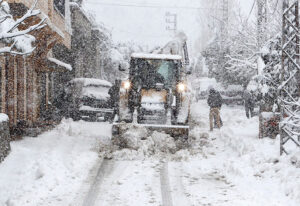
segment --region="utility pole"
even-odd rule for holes
[[[281,113],[280,132],[280,152],[281,156],[283,153],[288,154],[287,143],[293,144],[300,149],[300,107],[299,102],[300,98],[300,70],[299,57],[300,53],[299,44],[299,0],[283,0],[282,25],[282,57],[281,80],[281,85],[278,87],[279,91],[278,99],[279,101]]]
[[[228,36],[228,25],[229,19],[228,4],[228,0],[222,0],[222,15],[221,28],[220,43],[219,64],[218,62],[220,71],[224,70],[225,64],[225,55],[227,51],[227,47],[226,44]],[[222,75],[221,73],[220,75]]]
[[[172,31],[175,35],[177,31],[177,15],[178,14],[174,13],[167,12],[165,15],[165,20],[167,25],[166,28],[167,31]]]
[[[257,42],[258,50],[262,50],[260,49],[262,48],[264,43],[267,39],[266,30],[267,32],[267,0],[257,0]]]
[[[222,44],[223,48],[225,45],[224,45],[226,40],[228,36],[228,28],[229,14],[228,9],[229,5],[228,4],[228,0],[223,0],[222,3],[222,14],[221,31],[221,36],[222,42],[223,46]]]
[[[262,70],[261,65],[261,61],[260,52],[265,43],[267,39],[267,19],[268,13],[267,0],[256,0],[257,4],[257,50],[259,54],[257,57],[257,74],[260,75],[261,75]]]

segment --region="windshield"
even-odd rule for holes
[[[139,84],[143,87],[150,88],[152,88],[159,84],[163,85],[166,87],[170,87],[174,85],[176,81],[176,77],[177,71],[178,66],[177,63],[172,60],[153,60],[137,59],[132,62],[133,63],[131,73],[132,78],[135,83]]]

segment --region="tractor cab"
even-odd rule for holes
[[[120,99],[120,121],[131,122],[133,121],[133,115],[135,108],[137,111],[137,123],[142,124],[168,124],[169,121],[172,124],[186,124],[188,120],[181,122],[177,121],[182,99],[183,93],[187,92],[187,87],[184,78],[184,73],[181,61],[181,56],[175,55],[153,54],[132,54],[130,65],[129,78],[122,83]]]
[[[128,79],[122,82],[120,90],[119,113],[119,121],[114,123],[113,128],[113,136],[117,136],[120,137],[130,125],[148,128],[152,130],[156,130],[163,131],[172,135],[178,135],[187,137],[189,128],[188,124],[190,100],[190,94],[186,82],[186,73],[182,63],[182,57],[178,55],[154,54],[140,54],[134,53],[131,57]]]

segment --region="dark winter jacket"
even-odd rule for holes
[[[210,89],[208,98],[207,102],[210,107],[213,108],[220,108],[222,106],[223,102],[223,100],[219,92],[214,89]]]
[[[248,91],[246,90],[243,95],[243,98],[245,103],[245,107],[254,107],[255,102],[253,94],[252,94]]]

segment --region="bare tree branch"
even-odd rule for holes
[[[35,0],[34,4],[32,6],[25,14],[25,15],[15,21],[12,16],[7,12],[8,10],[4,7],[3,3],[7,3],[3,0],[0,0],[1,10],[2,16],[0,16],[0,25],[6,21],[10,24],[8,27],[3,30],[0,34],[0,41],[7,43],[5,44],[10,44],[11,42],[11,46],[6,46],[2,48],[0,48],[0,54],[5,53],[10,53],[16,55],[25,55],[33,52],[35,48],[33,48],[27,49],[30,51],[21,51],[23,52],[18,51],[18,47],[21,42],[18,42],[17,37],[28,35],[31,32],[42,28],[47,25],[45,24],[46,18],[43,19],[38,23],[29,27],[26,29],[22,30],[18,30],[19,25],[24,23],[25,21],[26,20],[30,18],[38,15],[41,13],[39,10],[35,10],[35,8],[37,4],[37,0]],[[30,40],[29,40],[28,44],[31,44]]]

